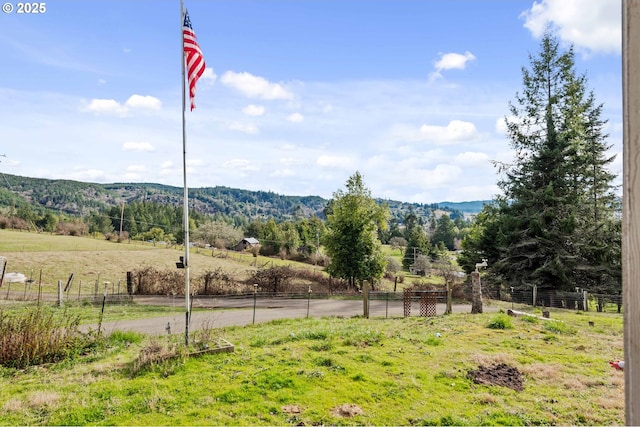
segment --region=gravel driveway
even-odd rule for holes
[[[194,299],[193,308],[203,308],[191,312],[190,330],[250,324],[254,323],[267,322],[275,319],[336,316],[350,317],[363,315],[363,302],[359,300],[319,299],[300,299],[260,298],[255,301],[256,307],[254,312],[254,299],[250,297],[241,299],[226,299],[220,298]],[[185,315],[184,312],[173,315],[141,319],[104,322],[101,327],[107,334],[115,330],[133,331],[155,335],[170,333],[183,333],[185,329]],[[370,300],[369,317],[402,317],[404,313],[402,300]],[[173,305],[184,308],[184,298],[148,297],[136,297],[134,299],[137,304],[160,305]],[[454,313],[471,313],[471,304],[455,304],[452,308]],[[420,307],[418,302],[413,302],[411,309],[411,316],[420,316]],[[438,316],[445,313],[445,304],[437,304],[436,311]],[[498,308],[484,305],[484,312],[497,311]],[[86,325],[85,329],[96,328],[96,325]],[[108,313],[108,305],[105,312]]]

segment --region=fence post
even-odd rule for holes
[[[483,312],[482,304],[481,281],[480,277],[480,273],[476,271],[471,273],[472,281],[472,305],[471,314],[478,314]]]
[[[58,306],[61,307],[62,307],[63,303],[63,292],[62,281],[60,280],[58,280]]]
[[[537,303],[537,285],[534,285],[533,288],[533,297],[532,306],[535,307],[536,307]]]
[[[386,303],[385,318],[388,318],[388,312],[389,296],[389,292],[386,292]]]
[[[363,297],[363,313],[365,318],[369,318],[369,286],[368,281],[363,281],[363,287],[362,291]]]
[[[583,290],[583,302],[584,312],[589,311],[588,304],[588,292],[585,290]]]

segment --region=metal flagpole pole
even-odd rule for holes
[[[185,77],[184,33],[183,29],[185,14],[183,4],[183,0],[180,0],[180,12],[181,20],[180,24],[181,38],[181,59],[182,79],[181,83],[182,89],[182,128],[183,150],[183,170],[184,192],[183,200],[184,220],[184,236],[185,254],[183,263],[185,274],[185,303],[186,307],[185,316],[185,346],[189,345],[190,302],[189,253],[189,229],[188,206],[188,193],[186,167],[186,136],[185,113],[186,108]]]

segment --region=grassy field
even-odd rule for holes
[[[603,313],[576,313],[559,310],[551,312],[552,320],[507,317],[507,329],[490,329],[488,324],[504,324],[500,314],[458,314],[428,318],[334,318],[283,320],[253,326],[220,328],[209,331],[235,345],[234,353],[208,354],[160,362],[143,369],[134,368],[143,349],[180,340],[178,336],[149,338],[123,337],[107,350],[89,354],[78,360],[21,370],[0,369],[0,425],[300,425],[460,425],[624,425],[624,376],[606,363],[620,357],[623,351],[622,317]],[[505,385],[476,384],[468,375],[472,370],[506,364],[520,375],[522,390]]]
[[[53,294],[57,293],[57,284],[59,280],[65,285],[70,275],[74,273],[74,279],[68,293],[71,299],[78,294],[85,295],[96,293],[96,289],[101,293],[105,282],[109,282],[109,293],[126,292],[126,271],[142,270],[147,267],[153,267],[160,270],[174,270],[176,261],[184,254],[184,248],[180,247],[169,248],[163,245],[155,246],[149,243],[134,241],[120,243],[88,237],[77,237],[15,231],[0,229],[0,256],[7,258],[7,272],[18,272],[24,274],[34,282],[29,285],[17,284],[12,286],[12,291],[35,295],[41,290],[45,293]],[[255,257],[250,253],[194,248],[190,249],[191,269],[191,277],[195,278],[207,271],[214,271],[219,268],[240,282],[248,278],[251,272],[259,267],[280,266],[309,269],[322,269],[309,264],[275,258],[261,256]],[[398,291],[407,286],[411,286],[413,282],[443,284],[442,278],[433,276],[426,278],[406,274],[405,282],[398,285]],[[378,289],[392,290],[394,285],[393,281],[384,280]],[[4,289],[0,289],[0,299]],[[385,250],[391,253],[388,245]]]
[[[551,320],[528,317],[513,318],[494,313],[402,318],[334,318],[282,320],[248,326],[217,328],[213,312],[210,333],[234,343],[236,352],[176,358],[139,368],[141,357],[153,349],[183,343],[181,335],[145,337],[130,333],[114,333],[107,348],[99,348],[73,360],[19,370],[0,367],[0,425],[497,425],[624,425],[624,376],[606,363],[623,357],[623,318],[615,313],[577,312],[551,309]],[[9,271],[42,271],[49,282],[64,280],[74,271],[77,281],[116,280],[130,270],[148,265],[171,268],[182,250],[73,237],[51,236],[0,230],[0,256],[8,257]],[[282,262],[250,255],[219,258],[206,251],[193,252],[192,269],[196,272],[219,267],[245,275],[254,263]],[[156,316],[176,309],[133,306],[109,307],[109,320]],[[67,308],[82,317],[84,323],[94,323],[100,311],[91,305]],[[476,384],[469,373],[486,368],[497,376],[494,384]],[[1,310],[20,312],[6,302],[0,305]],[[508,366],[510,375],[490,368]],[[530,313],[541,316],[538,308]]]
[[[114,289],[120,282],[122,293],[126,290],[126,272],[151,266],[160,269],[175,269],[175,263],[184,253],[184,248],[176,247],[172,248],[135,241],[119,243],[100,239],[22,232],[0,229],[0,256],[7,258],[7,272],[19,272],[34,280],[28,291],[38,293],[36,288],[41,282],[43,292],[52,293],[57,292],[57,283],[60,279],[65,285],[72,272],[74,277],[70,294],[75,295],[79,290],[83,295],[95,292],[96,282],[101,293],[104,282],[109,282]],[[315,269],[312,265],[259,256],[255,258],[249,253],[192,248],[190,252],[192,278],[208,271],[213,271],[220,268],[240,281],[246,279],[249,273],[258,267],[276,265],[296,265],[301,268]],[[14,287],[16,291],[24,290],[25,286],[21,284]]]

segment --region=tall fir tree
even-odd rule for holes
[[[523,68],[523,90],[510,105],[511,116],[507,121],[508,134],[515,153],[515,162],[503,169],[504,177],[499,184],[503,192],[497,213],[500,230],[498,243],[500,256],[491,269],[505,284],[519,288],[535,286],[541,289],[570,291],[577,287],[584,287],[587,277],[593,286],[604,281],[614,286],[617,275],[619,248],[616,243],[614,176],[605,168],[613,159],[605,154],[608,148],[603,131],[604,121],[600,118],[602,106],[596,104],[593,93],[587,94],[586,77],[576,75],[573,48],[561,53],[557,38],[547,33],[542,38],[540,51],[536,57],[530,56],[530,69]]]

